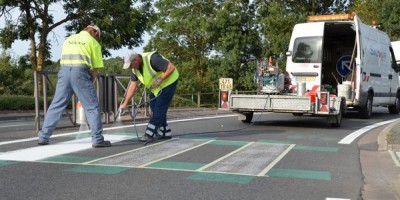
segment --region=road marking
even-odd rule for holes
[[[282,159],[283,159],[284,156],[288,154],[291,149],[296,145],[294,144],[292,144],[283,152],[272,162],[263,170],[257,175],[260,176],[265,176],[273,167],[274,166]]]
[[[126,152],[122,154],[115,156],[97,160],[89,162],[90,164],[109,165],[115,165],[128,167],[132,167],[143,168],[150,164],[163,160],[176,155],[182,153],[186,152],[195,148],[197,148],[212,141],[202,140],[179,139],[169,140],[161,144],[156,142],[156,145],[151,146],[149,145],[144,148],[138,149],[135,151]]]
[[[237,117],[238,115],[234,114],[236,115],[226,115],[207,117],[192,118],[186,119],[174,120],[168,121],[168,123],[185,122],[189,121],[202,120],[213,119],[220,118]],[[1,142],[0,141],[0,146],[2,145],[6,145],[11,144],[25,142],[34,141],[38,139],[37,137],[32,137],[30,138],[22,139],[9,141]],[[77,134],[86,133],[90,133],[90,130],[87,130],[83,131],[79,131],[61,134],[53,135],[51,138],[63,137]],[[120,126],[104,128],[103,131],[104,132],[110,130],[114,130],[118,129],[134,127],[135,125],[127,125],[123,126]],[[147,126],[147,123],[143,123],[141,124],[137,124],[136,123],[136,127],[143,126]]]
[[[400,156],[400,153],[398,152],[394,152],[391,150],[389,150],[389,154],[390,154],[393,160],[397,167],[400,167],[400,163],[399,159],[400,157],[397,156]]]
[[[256,142],[249,142],[249,143],[235,150],[230,153],[225,155],[225,156],[218,158],[220,159],[215,160],[212,162],[196,170],[196,171],[200,171],[198,172],[202,171],[207,168],[222,160],[239,151]]]
[[[201,172],[188,177],[187,179],[191,180],[202,181],[222,182],[230,183],[247,184],[251,182],[254,178],[253,176],[239,175],[234,174],[214,173],[205,172]]]
[[[282,177],[295,178],[308,179],[325,180],[330,181],[331,179],[331,174],[330,172],[322,171],[305,170],[287,169],[279,169],[273,168],[275,169],[271,169],[267,174],[267,176],[272,177]]]
[[[282,158],[282,153],[286,155],[288,149],[291,145],[283,144],[271,144],[255,142],[250,142],[249,144],[245,145],[199,169],[198,171],[214,172],[219,173],[223,173],[238,174],[258,176],[262,176],[266,173],[266,171],[273,167],[273,165],[277,163],[277,159]],[[263,173],[262,175],[259,174]]]
[[[123,167],[107,166],[91,166],[85,165],[83,166],[79,166],[72,168],[64,170],[64,171],[68,172],[83,173],[102,174],[109,174],[109,175],[122,173],[123,172],[129,170],[130,168]]]
[[[47,158],[75,152],[84,150],[92,148],[91,138],[82,138],[84,139],[79,139],[65,142],[48,145],[44,146],[40,146],[24,149],[13,151],[7,152],[0,155],[0,160],[17,161],[35,161],[42,160]],[[114,143],[133,138],[133,137],[126,136],[112,135],[108,135],[106,139]]]
[[[351,200],[351,199],[337,198],[331,198],[327,197],[326,200]]]
[[[399,120],[400,119],[392,119],[394,120],[385,121],[370,125],[362,128],[348,135],[338,142],[340,144],[351,144],[353,141],[366,132],[371,130],[372,129],[380,126],[383,125]]]
[[[309,146],[297,145],[292,149],[299,150],[313,151],[328,152],[338,152],[339,150],[339,148],[337,147],[318,146]]]
[[[15,125],[12,125],[0,126],[0,128],[9,127],[21,126],[34,125],[32,124],[19,124]]]

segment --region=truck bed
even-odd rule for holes
[[[313,113],[312,105],[310,99],[311,97],[307,96],[285,95],[245,95],[235,94],[237,95],[232,94],[230,101],[230,108],[232,111],[236,111],[240,112],[245,111],[253,111],[257,112],[262,111],[273,112],[306,113]]]

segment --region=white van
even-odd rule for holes
[[[372,106],[383,106],[388,107],[390,114],[398,114],[400,110],[400,102],[399,79],[398,73],[400,69],[394,58],[394,53],[389,38],[386,33],[362,23],[355,13],[350,14],[327,15],[311,16],[308,17],[308,22],[295,25],[290,42],[287,54],[287,61],[286,70],[291,76],[292,84],[305,83],[307,91],[327,91],[340,97],[344,97],[347,109],[354,109],[359,111],[361,118],[370,118],[372,113]]]

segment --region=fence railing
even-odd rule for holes
[[[130,76],[126,75],[98,74],[96,83],[97,95],[99,99],[100,109],[103,116],[103,122],[107,124],[114,121],[117,116],[119,107],[125,97],[126,91],[128,87]],[[56,72],[47,72],[43,71],[34,73],[35,89],[35,129],[38,133],[40,129],[40,108],[44,109],[42,114],[46,115],[48,106],[47,101],[49,96],[53,95],[55,90],[56,84],[55,85],[56,77],[51,77],[56,75]],[[214,92],[208,92],[204,93],[200,92],[189,94],[180,94],[176,93],[175,96],[191,101],[191,105],[198,107],[203,107],[218,108],[219,104],[219,91]],[[138,87],[137,91],[131,100],[130,107],[135,108],[131,110],[138,109],[139,113],[145,116],[152,114],[148,103],[148,90],[144,87]],[[71,98],[72,104],[72,113],[68,113],[68,109],[66,112],[72,124],[76,126],[77,116],[76,104],[77,100],[75,95]],[[43,81],[42,87],[43,93],[43,105],[39,105],[39,76]],[[257,91],[232,91],[236,94],[255,94]],[[179,107],[181,104],[173,102],[171,107]],[[140,108],[137,106],[143,106]]]

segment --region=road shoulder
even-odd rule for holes
[[[360,151],[360,159],[362,171],[364,178],[364,186],[361,192],[362,194],[362,199],[387,199],[400,200],[400,168],[395,163],[395,161],[388,150],[389,145],[387,143],[386,136],[397,123],[397,122],[384,127],[381,127],[373,130],[359,140],[358,144]]]

